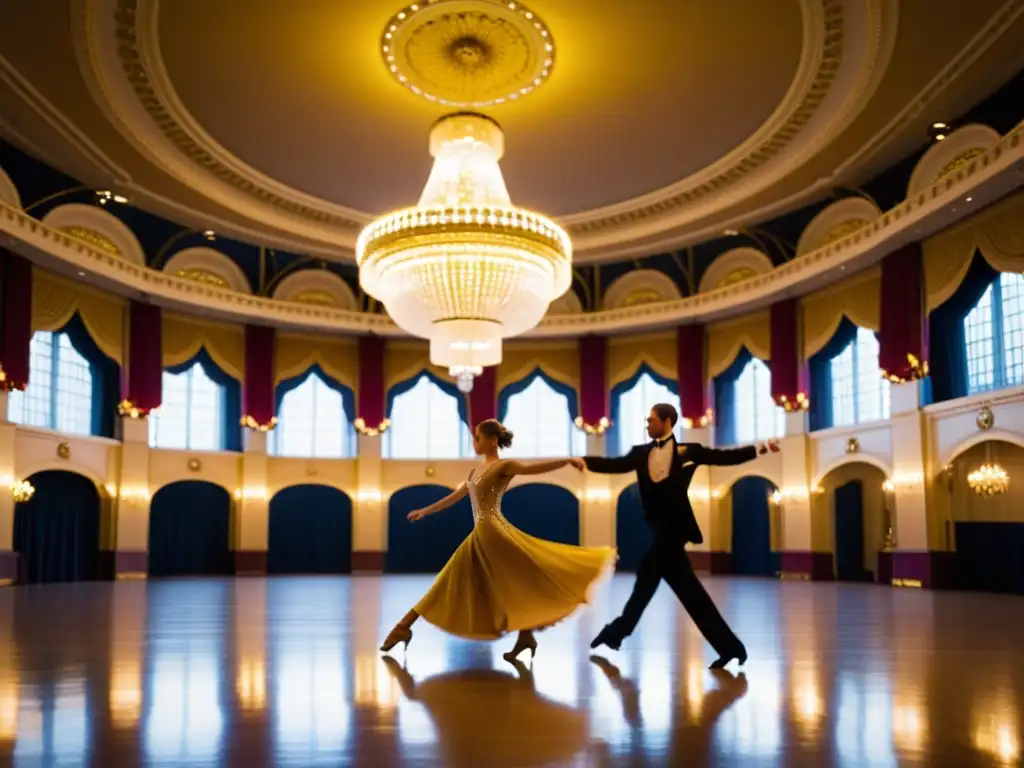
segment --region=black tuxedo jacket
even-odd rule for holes
[[[616,458],[584,457],[588,470],[608,474],[622,474],[635,471],[638,479],[638,486],[645,519],[656,536],[681,537],[683,542],[702,543],[703,539],[687,494],[695,469],[701,465],[737,465],[756,458],[757,450],[754,446],[732,449],[711,449],[696,443],[676,443],[669,476],[657,484],[650,477],[648,464],[649,454],[655,446],[655,442],[633,447],[626,455]]]

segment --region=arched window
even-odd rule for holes
[[[882,377],[878,362],[879,354],[879,345],[875,332],[859,327],[852,341],[829,362],[832,417],[832,426],[842,426],[886,419],[890,416],[890,383]]]
[[[93,373],[89,362],[76,348],[68,334],[61,332],[38,331],[33,334],[30,344],[30,359],[29,382],[24,392],[18,391],[11,392],[8,403],[9,420],[15,423],[46,428],[72,434],[92,435],[95,421],[93,417]]]
[[[389,417],[392,426],[383,434],[382,454],[386,459],[446,459],[467,458],[473,455],[471,435],[464,416],[466,406],[453,384],[450,392],[424,372],[410,384],[397,386],[389,396]]]
[[[735,384],[734,397],[735,441],[740,444],[783,436],[785,429],[785,410],[777,405],[771,395],[771,377],[770,368],[761,360],[753,357],[746,363]]]
[[[656,379],[649,370],[643,370],[629,388],[619,393],[613,393],[614,433],[617,438],[616,448],[619,455],[624,455],[635,445],[649,442],[646,421],[652,406],[659,403],[668,403],[676,407],[677,413],[681,413],[681,404],[679,396],[665,383]],[[675,430],[677,437],[681,434],[680,429],[681,415]]]
[[[318,368],[313,368],[292,388],[282,383],[282,389],[287,389],[280,397],[278,409],[278,424],[269,435],[268,448],[272,455],[294,457],[341,458],[354,457],[356,440],[351,417],[341,391],[326,380]]]
[[[513,446],[504,454],[509,457],[522,458],[544,458],[585,455],[586,449],[586,434],[575,426],[569,396],[566,392],[558,392],[540,373],[531,375],[528,385],[508,396],[503,409],[499,404],[499,416],[504,424],[515,433]]]
[[[964,330],[967,373],[968,394],[1017,385],[1024,384],[1024,274],[1002,273],[985,291],[977,303],[964,319]]]
[[[165,370],[162,377],[162,405],[149,414],[149,444],[155,448],[200,450],[224,450],[227,446],[225,419],[227,394],[226,387],[213,379],[200,361],[196,360],[183,370],[176,372]]]

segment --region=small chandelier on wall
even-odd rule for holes
[[[1007,492],[1009,484],[1009,475],[1000,464],[987,462],[969,474],[967,480],[969,486],[974,493],[985,499],[989,499]]]
[[[27,480],[13,482],[11,487],[12,495],[15,502],[18,503],[28,502],[33,497],[35,490],[34,486]]]

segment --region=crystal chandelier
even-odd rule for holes
[[[968,484],[972,491],[983,498],[988,499],[1007,492],[1009,484],[1009,475],[999,463],[985,463],[968,475]]]
[[[435,162],[418,205],[387,214],[368,225],[357,238],[356,255],[362,289],[382,303],[396,324],[406,332],[430,340],[430,363],[448,368],[461,390],[467,393],[484,367],[498,365],[502,358],[502,339],[522,334],[539,324],[550,303],[570,289],[572,245],[567,233],[548,218],[513,206],[498,164],[505,146],[501,126],[484,115],[469,112],[449,114],[435,123],[430,135],[430,150]]]

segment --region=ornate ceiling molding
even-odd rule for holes
[[[803,51],[796,76],[785,98],[765,124],[738,148],[710,166],[673,185],[629,201],[562,219],[575,239],[577,263],[588,262],[588,248],[619,249],[635,239],[677,228],[739,202],[784,177],[834,138],[867,103],[888,63],[895,38],[897,3],[880,0],[799,0],[804,19]],[[306,240],[295,245],[301,250],[331,248],[333,257],[348,256],[358,230],[370,216],[309,196],[265,176],[239,160],[207,134],[180,103],[160,59],[156,21],[159,0],[100,0],[83,6],[84,0],[74,0],[79,7],[85,39],[85,67],[95,86],[92,90],[112,121],[154,163],[217,202],[253,219]]]
[[[580,314],[550,315],[527,337],[573,337],[590,333],[620,333],[668,327],[688,322],[707,322],[754,312],[783,297],[805,294],[874,264],[900,246],[932,236],[1024,184],[1024,122],[989,149],[861,228],[756,277],[681,299]],[[64,274],[90,273],[92,282],[119,294],[137,298],[146,297],[164,306],[236,321],[269,323],[280,327],[357,334],[371,333],[395,337],[404,335],[387,316],[254,296],[178,277],[135,264],[52,227],[5,203],[0,206],[0,244]],[[958,204],[967,196],[974,198],[971,205]]]

